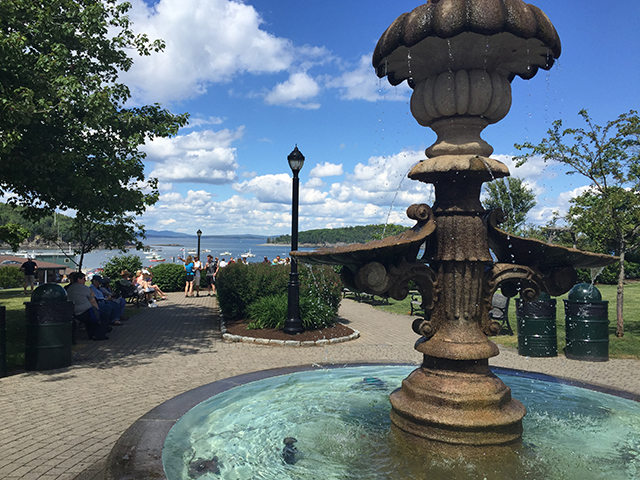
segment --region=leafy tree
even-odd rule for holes
[[[530,150],[527,154],[518,157],[520,165],[533,155],[541,155],[545,161],[555,160],[569,167],[568,174],[581,174],[590,181],[590,190],[575,199],[569,213],[569,221],[576,230],[588,236],[600,252],[613,253],[620,256],[617,295],[617,322],[616,335],[621,338],[624,334],[623,305],[625,270],[625,254],[637,250],[640,246],[640,132],[640,116],[632,110],[601,126],[594,124],[585,109],[578,113],[586,124],[586,128],[564,128],[561,120],[555,121],[544,139],[537,145],[526,143],[515,147],[520,150]]]
[[[486,209],[492,209],[501,208],[507,216],[507,221],[501,225],[502,229],[509,233],[516,234],[522,234],[526,219],[529,212],[536,204],[534,192],[520,178],[516,177],[507,177],[506,180],[502,178],[492,182],[485,184],[487,191],[487,196],[483,202]]]
[[[27,229],[18,224],[14,223],[7,223],[0,226],[0,242],[4,242],[9,244],[14,252],[18,250],[19,246],[23,241],[29,237],[30,233]]]
[[[126,14],[131,5],[113,0],[3,0],[0,4],[0,161],[0,194],[9,196],[9,203],[26,207],[25,215],[35,219],[59,209],[76,211],[74,231],[83,234],[76,240],[83,242],[88,231],[100,230],[103,242],[118,245],[122,237],[142,228],[131,221],[158,199],[157,179],[145,179],[143,160],[146,154],[138,149],[147,141],[175,134],[186,122],[189,115],[174,115],[157,104],[138,107],[124,107],[130,96],[129,87],[117,81],[119,73],[128,71],[133,62],[126,51],[146,55],[163,48],[162,41],[150,42],[145,34],[135,35]],[[102,224],[98,227],[87,227],[91,223]]]

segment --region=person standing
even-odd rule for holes
[[[218,268],[218,257],[216,257],[214,261],[212,255],[207,255],[207,263],[205,264],[206,276],[206,281],[208,292],[208,296],[211,296],[211,294],[216,295],[215,278]]]
[[[190,255],[186,258],[184,267],[186,272],[185,287],[185,298],[193,295],[194,270],[194,263]]]
[[[199,260],[199,256],[195,256],[194,259],[194,285],[196,292],[196,297],[199,297],[200,286],[201,276],[201,271],[203,268],[202,262]]]
[[[27,296],[27,286],[30,286],[31,294],[33,292],[37,270],[37,265],[35,261],[33,261],[33,257],[29,256],[26,261],[21,265],[20,269],[24,274],[24,290],[23,295]]]

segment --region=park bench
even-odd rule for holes
[[[424,315],[424,311],[422,307],[422,300],[421,295],[417,292],[411,293],[410,311],[410,315]]]
[[[489,312],[490,319],[499,322],[501,326],[500,334],[515,335],[509,322],[508,314],[509,298],[499,293],[495,293],[492,298],[491,310]]]
[[[146,306],[147,302],[146,294],[139,289],[138,286],[127,282],[120,281],[117,285],[117,290],[118,294],[126,300],[128,304],[134,305],[138,308],[141,303]]]

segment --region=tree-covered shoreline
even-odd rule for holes
[[[363,243],[399,234],[409,229],[401,225],[391,224],[378,224],[372,225],[318,229],[299,232],[298,243],[300,247],[324,247],[357,243]],[[291,245],[291,235],[286,234],[275,237],[267,237],[267,244],[280,245]]]

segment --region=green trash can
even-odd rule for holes
[[[551,298],[547,293],[542,292],[537,300],[530,302],[525,301],[521,299],[516,299],[516,310],[518,341],[518,351],[519,355],[532,357],[552,357],[557,356],[556,304],[556,300]]]
[[[7,376],[7,365],[6,361],[7,357],[6,346],[6,307],[0,305],[0,378]]]
[[[598,289],[591,284],[583,283],[574,286],[569,293],[568,299],[564,300],[565,308],[566,336],[565,356],[570,359],[596,362],[609,360],[608,302],[603,300]]]
[[[74,312],[74,303],[67,300],[66,290],[62,286],[52,283],[46,283],[36,288],[33,293],[30,302],[25,302],[26,314],[25,365],[26,370],[45,370],[63,368],[71,366],[72,346],[72,324]]]

